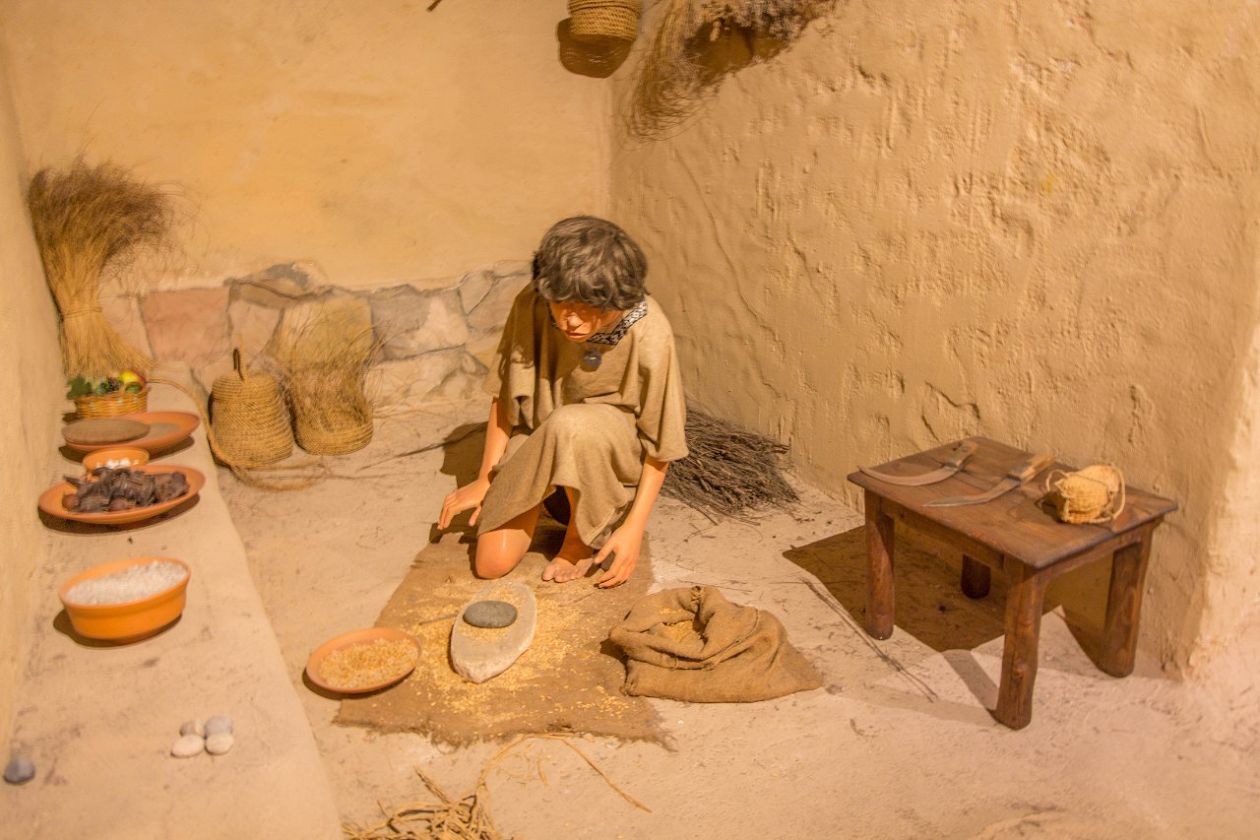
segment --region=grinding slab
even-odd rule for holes
[[[464,605],[452,627],[450,642],[451,662],[456,672],[469,681],[476,683],[484,682],[507,670],[531,645],[537,624],[537,607],[534,594],[528,586],[515,582],[495,581],[482,588],[473,599]],[[477,628],[464,620],[465,613],[472,605],[488,600],[501,600],[513,605],[517,611],[516,619],[511,625],[500,629]]]
[[[149,425],[137,421],[121,418],[90,418],[67,424],[62,431],[63,438],[69,443],[91,445],[128,442],[143,437],[149,432]]]

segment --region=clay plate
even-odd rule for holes
[[[130,417],[84,418],[68,424],[62,430],[62,437],[70,444],[76,446],[109,447],[139,439],[147,435],[150,430],[148,424]]]
[[[409,641],[416,646],[418,662],[419,644],[414,637],[402,631],[392,628],[369,628],[351,631],[337,636],[323,643],[311,653],[306,666],[306,673],[311,682],[324,690],[339,694],[363,694],[379,690],[399,682],[404,679],[414,670],[414,666],[399,676],[374,684],[352,689],[342,688],[327,682],[321,677],[319,669],[325,658],[335,651],[381,639],[389,641],[402,640]]]
[[[64,495],[75,491],[75,487],[68,482],[61,482],[43,493],[39,500],[39,508],[46,513],[64,519],[92,524],[109,525],[127,524],[146,520],[172,509],[196,495],[205,484],[205,476],[194,468],[170,465],[151,465],[135,468],[135,471],[152,474],[182,472],[189,483],[189,491],[174,499],[145,507],[113,512],[79,513],[65,510],[62,500]]]
[[[126,446],[142,448],[151,453],[170,448],[187,438],[199,425],[200,419],[195,413],[176,412],[149,412],[124,415],[125,419],[135,420],[150,426],[149,433],[137,439],[126,441]],[[115,443],[107,444],[79,444],[67,442],[67,446],[76,451],[88,452],[119,445]]]

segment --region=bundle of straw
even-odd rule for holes
[[[631,132],[643,139],[658,138],[679,126],[696,111],[706,94],[718,84],[726,71],[717,72],[703,63],[701,53],[727,28],[776,41],[780,48],[800,35],[807,24],[833,7],[837,0],[667,0],[668,4],[650,46],[641,63],[638,78],[630,99],[628,125]],[[754,54],[749,61],[759,60]]]
[[[372,438],[374,409],[366,389],[366,375],[380,355],[380,342],[374,339],[370,325],[365,327],[349,314],[324,311],[317,317],[292,324],[282,323],[272,344],[271,355],[280,372],[293,414],[297,442],[307,453],[324,455],[345,454],[363,448]]]
[[[62,316],[61,343],[66,375],[107,376],[129,369],[147,373],[152,363],[145,355],[127,344],[104,318],[99,301],[101,277],[107,266],[118,271],[146,247],[157,247],[165,241],[173,219],[172,198],[158,188],[135,181],[127,169],[109,162],[91,168],[79,159],[66,171],[42,170],[32,179],[27,196],[33,228],[48,282]]]
[[[769,508],[786,509],[798,500],[798,494],[786,481],[780,469],[787,446],[720,420],[689,406],[686,428],[689,455],[671,464],[661,493],[687,504],[713,518],[714,514],[740,519],[751,511]]]

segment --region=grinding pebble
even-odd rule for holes
[[[204,731],[205,736],[208,737],[219,734],[231,734],[234,730],[233,723],[230,717],[223,715],[217,715],[210,718],[205,722]]]
[[[199,719],[195,719],[184,722],[179,729],[180,735],[196,735],[202,737],[205,735],[205,723]]]
[[[6,766],[4,773],[4,780],[10,784],[19,785],[30,781],[35,775],[35,768],[33,763],[25,757],[18,756],[12,758]]]
[[[517,608],[509,603],[497,600],[484,600],[474,602],[467,607],[463,615],[464,621],[473,626],[483,628],[503,628],[509,626],[517,619]]]
[[[201,736],[194,734],[187,734],[182,736],[175,742],[171,748],[171,754],[176,757],[184,758],[196,756],[202,752],[206,745],[205,741]]]
[[[208,736],[205,740],[205,747],[206,751],[213,755],[219,755],[224,754],[232,749],[234,742],[232,734],[225,732]]]

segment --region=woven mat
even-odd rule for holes
[[[630,582],[608,591],[594,587],[594,576],[560,585],[540,580],[541,571],[562,540],[563,531],[543,522],[530,553],[506,579],[529,584],[537,597],[538,625],[533,644],[506,672],[480,685],[467,682],[452,670],[448,654],[452,619],[430,620],[454,613],[487,582],[475,578],[470,571],[469,546],[452,533],[422,550],[375,624],[413,632],[423,646],[416,670],[403,682],[378,694],[343,700],[335,722],[390,732],[413,731],[454,747],[521,734],[573,732],[631,740],[665,741],[657,714],[644,699],[621,694],[625,673],[619,650],[606,641],[609,629],[624,618],[633,603],[645,595],[653,576],[647,543]]]

